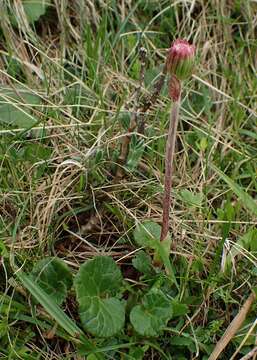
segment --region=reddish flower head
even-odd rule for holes
[[[189,77],[192,73],[194,63],[195,51],[195,46],[189,44],[186,40],[178,39],[173,42],[171,47],[168,52],[166,65],[168,71],[171,75],[175,75],[179,80],[183,80]]]

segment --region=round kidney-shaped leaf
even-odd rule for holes
[[[39,261],[34,267],[32,273],[32,277],[45,292],[59,305],[65,300],[68,291],[72,285],[72,275],[70,270],[63,260],[56,258],[49,257]]]
[[[104,296],[107,294],[116,294],[120,288],[122,283],[122,275],[120,269],[112,258],[107,256],[98,256],[93,259],[86,262],[81,266],[77,275],[75,278],[75,286],[78,297],[85,296]]]
[[[123,328],[125,320],[125,307],[123,303],[119,300],[115,298],[102,299],[98,297],[90,297],[88,296],[83,298],[80,305],[79,310],[81,320],[85,330],[89,332],[93,335],[100,337],[107,337],[112,336],[118,332]]]
[[[171,238],[169,234],[167,236],[161,243],[160,239],[161,231],[161,226],[154,222],[150,221],[146,221],[142,223],[139,223],[136,227],[134,231],[134,238],[136,243],[141,246],[155,250],[155,259],[158,263],[160,259],[165,266],[166,270],[172,277],[174,282],[176,283],[175,275],[174,274],[172,268],[170,264],[169,258],[171,243]]]
[[[158,224],[154,222],[150,221],[146,221],[142,223],[139,223],[136,227],[134,231],[134,238],[136,243],[140,246],[156,249],[156,243],[160,241],[161,230],[161,226]]]
[[[120,269],[111,257],[103,256],[98,256],[93,259],[88,261],[81,266],[79,271],[75,278],[74,284],[77,298],[79,305],[79,311],[82,324],[85,330],[96,336],[103,337],[107,337],[112,336],[123,328],[125,320],[125,305],[115,297],[120,291],[122,283],[122,275]]]
[[[130,314],[130,320],[133,326],[137,333],[144,336],[157,336],[160,332],[167,324],[167,323],[171,318],[173,314],[171,301],[169,300],[161,290],[155,289],[152,290],[143,297],[142,305],[136,305],[132,310]]]
[[[39,96],[23,88],[18,88],[14,90],[10,87],[4,86],[0,86],[0,124],[6,124],[10,126],[14,126],[24,128],[31,127],[36,124],[38,120],[31,111],[33,105],[41,105],[41,100]],[[27,106],[26,104],[31,104]]]

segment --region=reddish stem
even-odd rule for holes
[[[169,216],[171,200],[171,192],[173,169],[173,161],[175,148],[177,127],[178,125],[179,112],[180,102],[180,90],[179,92],[179,96],[173,104],[170,115],[170,122],[169,126],[168,137],[166,145],[165,171],[164,191],[163,206],[163,215],[161,235],[160,239],[161,241],[165,240],[168,234],[169,228]]]

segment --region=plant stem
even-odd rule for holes
[[[163,206],[163,214],[161,235],[160,239],[161,241],[165,240],[168,234],[169,228],[169,216],[171,200],[172,172],[173,174],[173,161],[175,148],[177,127],[178,123],[180,103],[180,95],[177,100],[173,104],[170,114],[170,122],[169,126],[168,137],[166,145],[165,171],[164,191]]]

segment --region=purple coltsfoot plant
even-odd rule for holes
[[[169,216],[171,201],[171,193],[173,169],[173,163],[176,139],[176,135],[179,116],[179,112],[181,95],[182,81],[187,79],[191,76],[194,64],[195,51],[195,47],[191,45],[185,40],[177,39],[172,44],[167,56],[165,65],[167,72],[170,76],[169,85],[169,95],[173,103],[170,114],[170,121],[167,141],[166,145],[165,164],[164,196],[163,201],[163,213],[161,234],[160,238],[165,248],[169,253],[170,249],[169,222]]]

